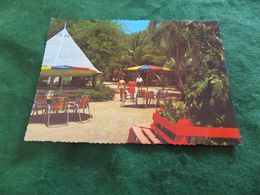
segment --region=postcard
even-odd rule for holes
[[[241,143],[241,137],[236,121],[229,88],[219,25],[218,21],[178,21],[164,20],[160,21],[142,20],[78,20],[52,19],[49,31],[42,63],[40,75],[27,129],[25,135],[24,141],[39,141],[81,143],[132,144],[153,144],[192,145],[212,145],[233,146]]]

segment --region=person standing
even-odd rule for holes
[[[128,84],[128,92],[130,95],[131,99],[134,99],[135,89],[136,82],[134,81],[129,81]]]
[[[143,89],[142,88],[143,80],[141,76],[139,74],[136,79],[136,84],[139,91],[139,88]]]
[[[45,95],[47,102],[48,105],[51,104],[53,98],[55,94],[56,93],[52,90],[48,90]]]
[[[126,85],[126,83],[124,79],[120,79],[118,83],[117,91],[119,88],[120,96],[120,101],[122,101],[125,91]]]

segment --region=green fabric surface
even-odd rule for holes
[[[196,0],[192,1],[184,0],[171,1],[163,0],[115,0],[105,1],[67,0],[62,1],[54,0],[26,0],[16,1],[0,0],[0,96],[0,194],[260,194],[260,84],[260,4],[258,0],[245,1],[227,0],[216,0],[210,1]],[[234,105],[243,140],[243,146],[234,147],[210,147],[202,146],[190,147],[172,146],[71,144],[34,142],[24,142],[23,140],[30,112],[38,78],[49,24],[51,17],[83,19],[95,18],[116,19],[166,19],[219,20],[223,39],[226,63]]]

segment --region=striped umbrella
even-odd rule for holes
[[[78,67],[64,66],[42,66],[41,69],[41,76],[47,76],[45,77],[54,76],[85,76],[92,75],[99,72],[94,69]]]
[[[163,67],[152,65],[139,65],[141,66],[136,66],[127,68],[124,70],[131,71],[146,71],[146,75],[147,79],[146,77],[147,83],[146,82],[147,92],[148,90],[148,80],[149,72],[158,71],[172,71],[169,68]]]
[[[139,65],[141,66],[137,66],[126,68],[126,70],[132,71],[145,70],[150,71],[148,70],[155,71],[170,71],[170,69],[165,67],[156,66],[152,65]]]

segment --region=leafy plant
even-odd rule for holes
[[[161,114],[161,116],[175,123],[180,119],[182,118],[186,118],[188,115],[188,109],[185,103],[173,100],[167,100],[169,101],[165,101],[164,107],[164,111]]]
[[[89,95],[91,97],[91,101],[96,102],[100,102],[104,101],[113,100],[115,93],[112,89],[107,86],[103,84],[98,84],[96,88],[97,89],[80,90],[77,91],[76,94],[78,98],[82,97],[82,95]]]

